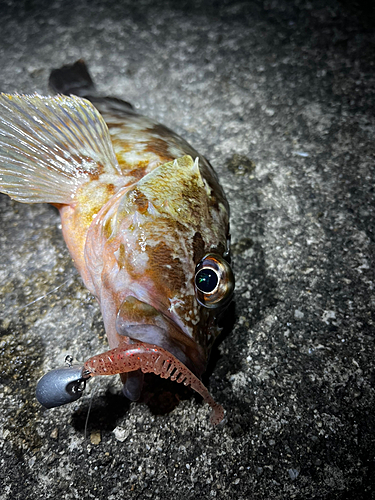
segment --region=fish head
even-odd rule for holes
[[[215,180],[211,182],[201,171],[198,158],[194,161],[189,155],[161,165],[131,187],[119,200],[115,215],[109,213],[102,226],[109,236],[106,244],[107,262],[116,261],[102,276],[107,293],[101,298],[110,297],[111,304],[116,304],[115,328],[106,328],[111,348],[119,345],[124,337],[137,341],[155,344],[170,352],[199,377],[204,371],[210,349],[219,332],[215,319],[218,313],[229,301],[233,291],[234,281],[229,265],[224,257],[228,252],[228,210],[224,195]],[[113,317],[107,317],[103,299],[101,303],[104,320],[113,324]]]

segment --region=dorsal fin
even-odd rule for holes
[[[74,96],[70,97],[62,96],[47,97],[39,95],[18,95],[0,94],[0,190],[18,201],[29,203],[45,202],[67,204],[72,203],[77,188],[92,178],[97,179],[101,174],[121,175],[105,122],[94,106],[88,101]]]

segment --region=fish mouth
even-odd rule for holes
[[[171,319],[151,305],[141,301],[133,296],[127,296],[122,303],[117,315],[116,322],[116,330],[119,337],[119,344],[123,343],[126,338],[135,343],[140,342],[155,345],[170,353],[188,368],[191,372],[200,377],[205,368],[205,357],[203,351],[193,339],[183,332],[181,328]],[[133,401],[138,400],[142,391],[143,381],[143,374],[140,370],[121,375],[122,380],[124,384],[123,391],[126,397]]]
[[[169,352],[156,345],[140,342],[129,342],[125,340],[118,347],[104,353],[94,356],[86,361],[81,371],[82,374],[77,382],[99,375],[107,375],[137,373],[153,373],[163,378],[167,378],[190,387],[201,395],[206,402],[211,406],[211,413],[210,420],[213,425],[217,425],[224,422],[225,413],[223,407],[215,401],[201,381],[188,368]]]
[[[215,401],[199,377],[204,368],[204,358],[196,343],[195,351],[192,347],[196,342],[183,333],[171,320],[151,306],[138,300],[134,297],[127,297],[118,314],[116,325],[118,329],[118,346],[88,359],[82,366],[71,366],[49,372],[38,382],[37,397],[40,403],[49,408],[72,402],[80,397],[88,379],[95,376],[120,374],[124,384],[124,393],[132,400],[137,400],[141,394],[144,373],[152,373],[162,378],[184,384],[199,393],[212,409],[210,419],[211,425],[217,425],[225,421],[225,413],[223,407]],[[168,350],[154,342],[168,344]],[[180,338],[182,335],[186,336],[183,343]],[[143,340],[136,340],[136,336],[140,336]],[[149,338],[153,343],[144,341]],[[192,366],[196,370],[191,370],[188,365]],[[175,356],[171,351],[177,352]],[[139,322],[143,317],[143,323]]]

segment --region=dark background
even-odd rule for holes
[[[0,448],[0,500],[32,498],[159,499],[174,497],[181,499],[375,499],[374,486],[374,310],[375,306],[374,243],[374,2],[279,0],[275,1],[173,2],[78,2],[54,0],[50,2],[2,2],[0,21],[0,89],[5,92],[46,93],[49,70],[84,57],[101,92],[131,101],[136,108],[176,130],[212,161],[230,201],[234,268],[237,282],[235,306],[227,314],[229,329],[213,353],[205,382],[227,412],[226,426],[212,429],[208,421],[209,410],[200,399],[175,384],[160,384],[147,404],[130,404],[118,395],[118,378],[97,380],[78,403],[46,412],[34,398],[35,384],[44,371],[62,365],[68,352],[80,361],[107,348],[99,308],[81,283],[63,242],[57,210],[47,205],[21,205],[0,194]],[[85,438],[85,421],[90,402],[90,392],[94,394]]]

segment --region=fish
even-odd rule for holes
[[[144,373],[150,373],[182,383],[197,391],[212,408],[210,420],[215,426],[224,419],[224,409],[212,397],[201,381],[211,349],[220,332],[218,319],[233,297],[234,279],[230,261],[229,206],[217,176],[210,163],[182,138],[167,127],[137,113],[129,103],[114,97],[101,96],[97,91],[84,60],[51,71],[49,83],[56,95],[0,94],[0,191],[23,203],[49,203],[57,208],[61,217],[62,233],[69,251],[86,287],[96,298],[99,304],[109,345],[109,351],[90,357],[79,370],[79,376],[63,369],[53,372],[54,383],[48,382],[48,396],[38,398],[47,408],[73,401],[80,396],[81,384],[93,376],[120,374],[124,393],[131,401],[138,401],[142,391]],[[78,380],[71,394],[51,402],[51,387],[72,378]]]

